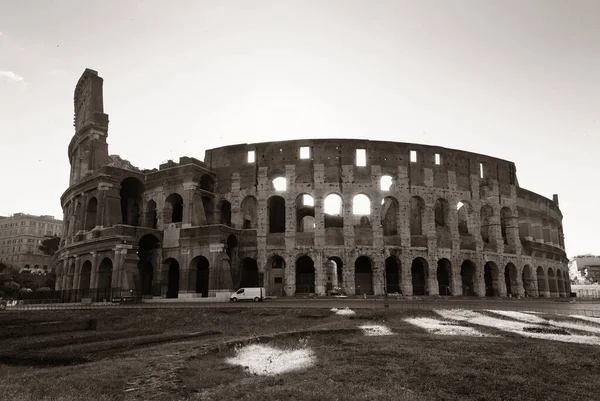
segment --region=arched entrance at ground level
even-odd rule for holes
[[[285,295],[284,290],[285,262],[283,258],[277,255],[275,255],[268,261],[267,266],[267,272],[268,276],[267,283],[267,290],[270,296],[271,295],[281,296]]]
[[[558,291],[556,279],[552,268],[548,268],[548,278],[549,288],[551,295],[556,294],[558,295]]]
[[[501,294],[500,290],[499,275],[499,270],[497,266],[494,262],[486,262],[484,269],[485,293],[486,297],[500,296]]]
[[[437,268],[437,278],[439,291],[439,295],[444,296],[448,296],[452,295],[451,284],[452,269],[451,262],[447,259],[443,258],[438,261]]]
[[[195,271],[195,280],[191,281],[194,283],[194,289],[197,294],[201,294],[202,297],[208,297],[209,295],[210,264],[207,258],[203,256],[198,256],[193,259],[191,265],[191,271]]]
[[[564,296],[565,294],[564,282],[562,274],[563,273],[559,270],[561,269],[557,269],[556,273],[557,289],[558,287],[559,296]]]
[[[343,287],[343,263],[341,259],[337,257],[331,257],[327,259],[326,265],[327,283],[327,294],[329,294],[333,291],[340,292],[341,290],[337,287]]]
[[[98,290],[98,299],[105,299],[109,300],[111,297],[110,293],[112,285],[112,277],[113,265],[111,259],[105,257],[101,262],[98,269],[98,282],[97,286]]]
[[[356,259],[355,264],[355,291],[356,295],[373,295],[372,271],[371,260],[365,256],[361,256]]]
[[[90,261],[88,260],[83,263],[81,269],[79,281],[79,289],[82,293],[82,297],[89,297],[88,293],[89,293],[91,277],[91,270],[92,266]]]
[[[461,269],[460,273],[462,281],[462,290],[463,296],[476,296],[476,290],[475,286],[476,280],[476,267],[474,263],[469,260],[465,260],[461,265]]]
[[[506,288],[506,296],[517,296],[518,292],[517,287],[518,287],[517,278],[517,270],[515,265],[509,262],[505,267],[504,275]]]
[[[537,279],[538,287],[538,296],[541,297],[545,297],[546,295],[547,288],[546,287],[546,283],[544,270],[540,265],[536,270]]]
[[[258,287],[262,286],[259,279],[259,272],[256,260],[249,258],[244,258],[241,263],[241,273],[240,288],[249,287]]]
[[[308,256],[301,256],[296,262],[296,293],[306,294],[315,292],[315,272],[314,263],[312,259]]]
[[[152,294],[160,295],[160,290],[153,291],[154,275],[154,266],[157,262],[158,250],[160,247],[159,239],[153,234],[147,234],[141,237],[138,246],[138,254],[139,260],[138,265],[140,281],[139,285],[141,289],[142,295],[154,295]]]
[[[422,258],[415,258],[412,263],[411,270],[412,279],[413,295],[426,295],[427,293],[428,268],[428,264],[426,260]]]
[[[178,261],[172,258],[168,258],[162,265],[166,267],[162,270],[166,270],[167,276],[167,287],[166,298],[178,298],[179,286],[179,265]]]
[[[536,281],[531,268],[528,264],[523,267],[522,278],[525,297],[530,297],[536,295],[536,291],[535,287]]]
[[[401,293],[401,283],[400,264],[394,256],[391,256],[385,259],[386,285],[386,289],[387,293]]]

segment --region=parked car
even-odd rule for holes
[[[239,288],[236,292],[232,293],[229,300],[235,302],[243,300],[251,300],[256,302],[263,301],[266,297],[266,291],[264,287],[248,287],[244,288]]]

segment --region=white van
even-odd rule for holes
[[[252,287],[248,288],[239,288],[236,292],[232,293],[229,300],[235,302],[243,300],[252,300],[256,302],[263,301],[266,297],[266,292],[264,287]]]

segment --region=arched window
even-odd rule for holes
[[[96,226],[97,210],[98,203],[96,198],[94,197],[93,197],[89,200],[86,211],[85,226],[85,230],[91,230]]]
[[[248,196],[243,199],[240,207],[242,220],[242,229],[252,229],[256,228],[257,220],[257,199],[253,196]]]
[[[422,223],[424,212],[425,207],[423,199],[419,197],[412,197],[410,200],[410,234],[418,236],[423,235]]]
[[[362,216],[371,214],[371,203],[369,197],[363,194],[357,194],[353,199],[353,214]]]
[[[468,234],[469,233],[468,226],[468,214],[467,205],[464,203],[459,201],[457,204],[457,208],[458,228],[459,234],[464,235]]]
[[[177,193],[173,193],[166,198],[165,203],[166,208],[165,212],[165,223],[173,223],[182,222],[183,218],[183,200],[181,196]],[[169,222],[167,218],[171,218]]]
[[[393,181],[393,180],[392,176],[388,175],[385,175],[381,177],[380,182],[380,190],[383,191],[389,191],[392,185]]]
[[[342,198],[338,195],[333,193],[326,196],[324,200],[325,228],[332,227],[343,227],[342,202]]]
[[[482,240],[486,243],[490,243],[491,233],[491,225],[492,221],[491,220],[493,215],[493,211],[492,207],[488,205],[484,205],[481,209],[480,215],[481,227],[481,234]]]
[[[272,180],[272,184],[275,191],[279,192],[283,192],[287,190],[287,181],[285,177],[277,177]]]
[[[285,209],[285,201],[283,197],[279,196],[273,196],[268,199],[269,232],[270,233],[284,233],[286,225],[285,222],[286,218]]]

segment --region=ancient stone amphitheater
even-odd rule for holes
[[[70,185],[61,198],[65,223],[56,290],[69,294],[70,300],[97,299],[133,292],[148,298],[173,298],[220,297],[241,286],[264,286],[271,295],[317,294],[380,295],[386,292],[407,295],[560,297],[570,292],[560,210],[557,195],[551,200],[518,186],[515,163],[484,155],[433,146],[406,143],[337,139],[320,139],[233,145],[205,151],[204,161],[182,156],[178,163],[170,161],[152,170],[140,170],[117,156],[109,156],[107,143],[108,117],[103,108],[102,80],[94,70],[85,70],[75,89],[75,134],[68,149],[71,166]]]

